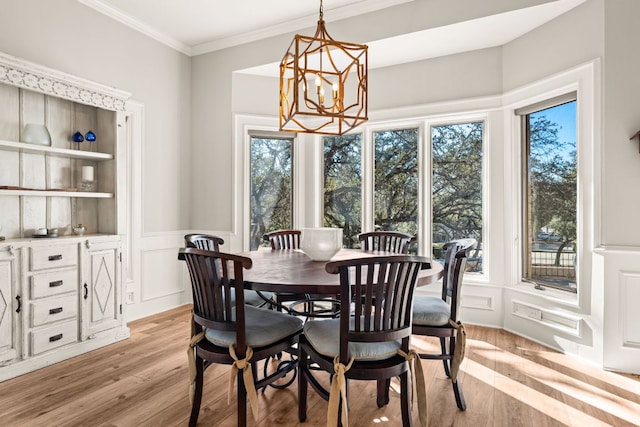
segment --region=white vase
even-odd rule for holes
[[[314,261],[328,261],[342,248],[343,242],[343,230],[340,228],[302,228],[301,234],[300,248],[306,255]]]
[[[45,125],[39,124],[27,123],[24,127],[21,137],[21,142],[40,145],[49,146],[51,145],[51,138],[48,130]]]

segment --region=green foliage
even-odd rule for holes
[[[413,235],[417,234],[418,192],[418,128],[403,129],[374,132],[374,152],[375,160],[374,183],[374,220],[376,229],[383,230],[398,231]]]
[[[361,167],[361,134],[356,134],[337,137],[324,137],[324,226],[331,227],[343,228],[343,237],[345,247],[351,248],[359,246],[358,235],[361,231],[361,188],[362,184]]]
[[[433,154],[432,169],[432,202],[433,236],[434,242],[446,242],[454,239],[471,237],[476,239],[481,248],[482,236],[482,164],[483,122],[437,126],[432,128],[432,150]]]
[[[550,121],[543,115],[532,116],[529,122],[530,135],[529,140],[530,150],[528,170],[529,175],[531,227],[531,232],[536,233],[544,227],[548,227],[555,234],[561,236],[564,242],[575,241],[576,235],[577,168],[575,141],[560,141],[558,137],[559,125]]]
[[[292,227],[292,139],[272,139],[252,138],[250,159],[251,163],[251,182],[250,219],[251,223],[250,246],[252,251],[262,244],[262,236],[267,232],[279,229],[287,229]]]

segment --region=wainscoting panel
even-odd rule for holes
[[[144,251],[142,257],[142,278],[141,301],[145,302],[156,299],[176,294],[182,294],[185,290],[185,285],[181,279],[183,272],[183,267],[177,258],[178,248]]]
[[[621,274],[621,310],[622,332],[622,344],[626,347],[631,347],[640,348],[640,312],[639,308],[640,298],[640,272],[630,273],[622,271]]]
[[[604,367],[611,370],[631,373],[640,374],[640,250],[636,248],[606,248],[598,252],[603,255],[605,268],[605,305],[604,328]]]

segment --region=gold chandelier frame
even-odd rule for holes
[[[323,8],[321,0],[319,18],[315,34],[311,37],[297,34],[280,64],[280,131],[315,133],[329,135],[342,135],[368,120],[367,93],[368,47],[363,44],[336,41],[327,32],[323,18]]]

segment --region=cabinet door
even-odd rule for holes
[[[120,242],[110,242],[90,245],[90,249],[86,249],[83,254],[84,262],[82,293],[83,311],[82,328],[83,332],[82,336],[83,340],[91,338],[93,334],[109,329],[120,326],[122,322],[121,290]]]
[[[17,287],[17,283],[15,278],[16,264],[14,255],[4,248],[0,248],[0,365],[15,359],[19,355],[20,347],[19,314],[17,310],[22,311],[22,296]]]

